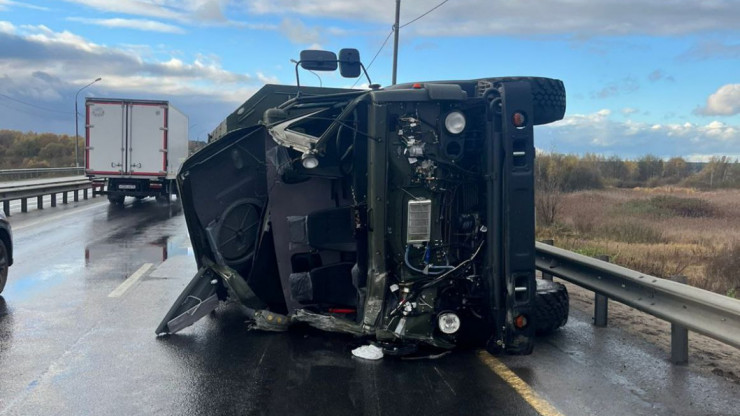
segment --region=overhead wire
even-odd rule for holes
[[[0,97],[25,105],[32,107],[36,109],[52,112],[64,114],[68,114],[68,112],[54,109],[47,108],[33,104],[22,101],[12,97],[5,94],[0,93]]]
[[[440,3],[421,15],[414,19],[400,26],[399,27],[399,28],[403,28],[417,21],[443,5],[450,0],[445,0]]]
[[[419,20],[443,5],[450,0],[445,0],[440,3],[414,19],[404,24],[399,26],[398,29],[403,28]],[[382,50],[383,50],[391,36],[396,29],[394,24],[394,26],[391,30],[374,56],[365,70],[369,70],[372,65]],[[359,81],[359,77],[352,86],[353,88]]]
[[[372,65],[382,50],[383,50],[391,36],[394,32],[395,28],[392,28],[380,47],[368,65],[368,66],[364,69],[369,70]],[[353,87],[359,82],[360,78],[358,78],[352,86]]]

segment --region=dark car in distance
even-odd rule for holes
[[[6,217],[5,213],[0,209],[0,292],[1,294],[6,284],[9,268],[13,263],[12,233],[11,226]]]

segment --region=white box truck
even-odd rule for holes
[[[177,192],[175,179],[182,163],[188,155],[188,118],[167,101],[95,98],[86,98],[86,174],[95,181],[105,181],[109,202],[116,204],[122,204],[126,196],[141,198],[154,196],[161,200],[170,200],[172,194]]]

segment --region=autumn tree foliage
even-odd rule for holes
[[[45,133],[25,132],[0,129],[0,169],[47,168],[75,167],[75,149],[74,136]],[[191,154],[203,147],[206,142],[190,141],[189,146]],[[79,156],[79,162],[83,164],[84,138],[80,137],[78,142]]]

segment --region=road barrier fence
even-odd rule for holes
[[[544,277],[555,276],[596,293],[595,304],[594,323],[598,326],[607,326],[608,298],[617,301],[671,323],[671,361],[677,364],[688,363],[688,330],[694,331],[740,349],[740,300],[735,299],[681,283],[645,274],[601,260],[582,255],[537,241],[536,246],[536,268],[542,272]]]

